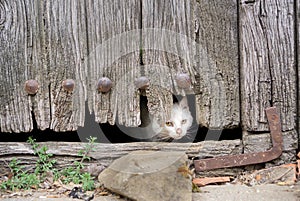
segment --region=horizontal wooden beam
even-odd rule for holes
[[[189,156],[191,159],[195,157],[202,158],[231,154],[238,154],[242,153],[241,140],[234,140],[230,141],[206,141],[195,143],[173,143],[141,142],[117,144],[108,144],[96,143],[94,147],[96,149],[88,155],[94,160],[90,161],[100,163],[106,166],[110,164],[114,160],[127,154],[133,151],[142,150],[167,151],[181,151]],[[30,144],[26,143],[12,142],[0,142],[0,163],[2,164],[7,163],[15,157],[21,160],[22,164],[34,164],[36,158]],[[78,152],[84,149],[86,143],[68,142],[44,142],[42,143],[37,143],[41,146],[45,145],[48,149],[47,153],[52,153],[58,160],[58,165],[64,166],[73,162],[75,158],[79,159]]]

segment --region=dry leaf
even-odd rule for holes
[[[193,179],[193,183],[199,186],[204,186],[208,184],[215,183],[219,183],[230,182],[230,177],[206,177],[204,178],[195,178]]]
[[[192,174],[192,173],[187,165],[185,165],[180,167],[179,167],[177,171],[177,172],[181,173],[184,177],[188,178],[193,175]]]

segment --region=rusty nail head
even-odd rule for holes
[[[35,95],[37,92],[39,88],[39,85],[37,81],[32,79],[29,79],[31,80],[27,80],[25,83],[25,86],[24,87],[26,92],[31,95]]]
[[[191,84],[191,80],[188,74],[186,73],[178,73],[175,77],[176,83],[177,83],[179,88],[186,89],[190,88]]]
[[[139,89],[145,89],[149,87],[150,83],[149,79],[147,77],[143,76],[140,77],[135,80],[135,86]]]
[[[98,80],[97,88],[99,92],[105,93],[109,91],[110,91],[110,90],[112,87],[112,82],[109,78],[105,77],[103,77]]]
[[[72,79],[65,79],[62,83],[63,88],[67,91],[70,92],[72,92],[74,89],[75,85],[75,81]]]

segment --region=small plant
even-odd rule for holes
[[[95,147],[95,141],[98,139],[95,137],[91,137],[90,135],[90,138],[87,138],[88,142],[85,146],[84,149],[79,151],[78,155],[83,158],[81,159],[80,163],[83,164],[81,163],[85,160],[90,160],[90,157],[88,155],[91,151],[95,151],[94,145]]]
[[[29,137],[30,138],[26,141],[32,145],[32,148],[34,152],[34,154],[38,156],[38,159],[36,163],[35,173],[38,174],[43,174],[47,172],[52,171],[52,169],[56,162],[56,160],[52,160],[50,159],[53,155],[54,154],[47,153],[48,149],[46,146],[42,146],[39,150],[39,146],[36,142],[36,140]]]
[[[83,173],[81,176],[82,188],[86,191],[93,190],[95,188],[94,177],[92,177],[90,173]]]
[[[85,190],[90,190],[94,189],[94,177],[92,177],[90,173],[82,173],[82,168],[83,170],[84,166],[83,162],[86,160],[90,160],[90,157],[87,155],[92,151],[94,151],[94,145],[97,138],[93,137],[89,137],[91,138],[88,138],[88,142],[85,146],[84,149],[79,151],[78,156],[82,157],[81,158],[80,161],[74,161],[73,166],[71,166],[67,168],[62,170],[61,174],[62,176],[61,180],[66,184],[72,182],[76,184],[82,184],[82,188]]]
[[[88,138],[88,142],[85,146],[84,149],[79,151],[78,156],[81,157],[79,161],[74,161],[73,164],[66,168],[61,170],[54,169],[55,163],[56,165],[56,160],[52,160],[51,158],[54,154],[47,153],[48,149],[46,146],[39,147],[41,146],[35,142],[37,141],[30,137],[27,142],[31,145],[35,155],[39,156],[38,157],[33,173],[29,173],[24,167],[20,165],[20,161],[19,161],[14,158],[8,165],[11,171],[12,177],[9,179],[0,183],[0,188],[5,190],[28,189],[33,188],[31,187],[37,188],[44,177],[48,172],[52,172],[55,180],[60,180],[66,184],[72,182],[76,184],[81,184],[84,190],[94,190],[94,177],[92,177],[90,173],[84,172],[82,171],[84,167],[83,161],[90,160],[89,153],[94,150],[94,145],[97,138],[93,137]]]
[[[24,189],[26,190],[32,188],[32,187],[37,188],[40,182],[40,181],[37,175],[32,173],[28,173],[28,172],[23,169],[25,169],[24,167],[19,165],[20,161],[19,161],[14,158],[13,158],[9,165],[8,165],[11,171],[12,177],[7,180],[2,182],[0,186],[1,189],[10,190],[15,191],[13,190],[20,189]]]

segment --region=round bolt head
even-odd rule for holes
[[[74,89],[75,85],[75,81],[72,79],[65,79],[62,83],[63,88],[67,91],[70,92],[72,92]]]
[[[31,95],[35,95],[37,92],[39,88],[39,85],[37,81],[32,79],[31,80],[27,80],[25,83],[25,87],[24,87],[26,92]]]
[[[103,77],[98,80],[97,88],[99,92],[105,93],[109,91],[110,91],[110,90],[112,87],[112,82],[109,78],[105,77]]]
[[[143,76],[138,78],[135,80],[135,86],[139,89],[145,89],[149,87],[150,83],[149,79],[147,77]]]
[[[175,77],[175,79],[179,88],[186,89],[190,88],[191,84],[191,80],[188,74],[186,73],[178,73]]]

